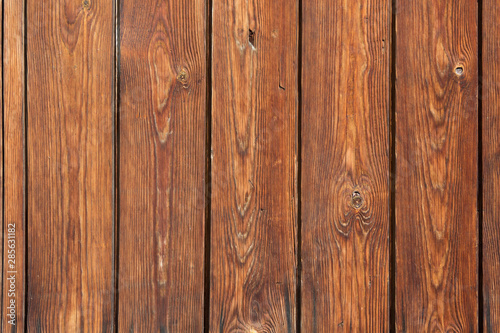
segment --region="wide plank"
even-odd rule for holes
[[[387,0],[377,1],[356,0],[352,1],[337,0],[333,1],[320,0],[304,3],[302,8],[303,22],[302,48],[303,52],[302,79],[302,176],[301,192],[302,214],[302,332],[308,332],[386,332],[389,328],[389,158],[390,109],[391,2]]]
[[[297,209],[297,170],[298,48],[298,0],[255,1],[217,0],[213,2],[212,107],[212,171],[210,297],[210,332],[294,332],[296,327]]]
[[[128,0],[120,2],[119,133],[119,297],[118,330],[130,332],[203,332],[204,279],[205,178],[206,100],[207,69],[206,64],[206,0]]]
[[[3,78],[8,84],[4,85],[3,98],[4,135],[3,140],[4,153],[3,157],[4,167],[4,226],[3,235],[5,252],[4,257],[5,269],[3,281],[3,291],[2,308],[4,312],[2,319],[2,332],[25,332],[25,313],[25,260],[26,256],[25,251],[25,197],[25,147],[25,45],[24,41],[25,33],[25,1],[5,0],[3,27],[4,34],[3,47]]]
[[[478,221],[477,214],[478,111],[477,104],[478,82],[477,0],[448,1],[442,0],[404,1],[397,0],[396,97],[396,180],[395,184],[396,222],[396,293],[395,297],[396,329],[403,332],[478,332],[478,277],[477,273]]]
[[[114,1],[75,0],[41,1],[27,0],[27,100],[28,210],[27,233],[28,248],[27,259],[27,330],[43,332],[111,332],[114,328],[114,191]]]
[[[482,228],[483,234],[482,244],[483,258],[482,266],[483,270],[483,308],[482,319],[485,332],[500,332],[500,190],[499,186],[500,182],[500,55],[500,25],[500,2],[492,0],[483,0],[482,35],[483,39],[482,60],[482,76],[479,81],[482,92],[482,156],[483,176],[482,180],[483,192],[483,224]]]

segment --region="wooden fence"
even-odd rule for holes
[[[468,332],[500,332],[500,1],[488,0],[45,0],[2,0],[2,186],[3,238],[1,327],[3,332]]]

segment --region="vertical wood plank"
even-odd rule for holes
[[[113,114],[114,74],[114,1],[84,0],[41,1],[27,0],[28,132],[27,138],[28,154],[28,291],[27,329],[31,331],[52,332],[100,331],[109,332],[113,330],[114,295],[113,272],[114,178],[113,144],[114,130]]]
[[[206,118],[206,4],[204,0],[170,0],[166,1],[146,0],[121,0],[120,17],[120,85],[119,98],[120,112],[119,217],[119,331],[156,332],[201,332],[203,328],[204,263],[204,221],[205,199],[204,195]]]
[[[3,48],[3,77],[8,84],[3,87],[4,147],[4,217],[5,221],[3,234],[5,251],[4,256],[5,270],[3,282],[3,292],[2,308],[4,312],[2,330],[4,332],[24,332],[25,288],[25,173],[25,51],[24,39],[25,35],[25,1],[6,0],[4,6],[3,27],[4,31]]]
[[[482,136],[483,158],[483,257],[483,317],[481,318],[485,332],[500,332],[500,327],[500,201],[500,190],[498,186],[500,182],[500,116],[499,112],[500,102],[500,28],[498,24],[500,20],[500,2],[491,0],[483,0],[482,24],[483,44],[482,56],[483,66],[481,81],[482,93]]]
[[[452,2],[443,0],[407,1],[398,0],[397,4],[396,109],[396,325],[397,331],[410,332],[459,331],[476,333],[478,320],[477,245],[477,148],[477,82],[478,78],[477,5],[476,0],[463,0]]]
[[[210,331],[226,332],[243,331],[294,332],[296,324],[296,174],[296,151],[298,83],[297,67],[298,57],[298,2],[294,0],[261,1],[215,0],[213,4],[213,28],[212,151],[211,271],[210,298]]]
[[[388,286],[389,274],[389,141],[391,26],[390,1],[341,0],[331,1],[322,0],[303,3],[302,127],[302,189],[301,193],[302,211],[302,332],[330,332],[341,331],[384,332],[389,330]]]

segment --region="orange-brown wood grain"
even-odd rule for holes
[[[25,46],[24,42],[25,32],[25,6],[24,1],[6,0],[3,7],[4,11],[3,29],[4,33],[3,54],[3,77],[8,84],[3,88],[4,154],[3,162],[4,168],[4,226],[3,235],[5,252],[3,261],[5,265],[4,277],[2,281],[4,291],[2,305],[4,312],[1,331],[6,332],[24,332],[25,306],[25,223],[25,94]],[[16,302],[12,310],[12,301]]]
[[[205,160],[206,116],[206,0],[129,0],[120,2],[119,131],[119,228],[119,298],[118,331],[143,332],[201,332],[203,328],[204,278]]]
[[[500,332],[500,191],[499,187],[500,181],[500,55],[500,28],[498,22],[500,22],[500,2],[491,0],[483,0],[482,33],[483,41],[482,60],[482,76],[479,83],[482,91],[482,124],[483,174],[482,184],[483,188],[483,244],[483,261],[482,265],[483,271],[483,312],[482,317],[484,332]]]
[[[303,2],[302,73],[302,189],[301,193],[302,211],[302,332],[386,332],[389,328],[389,146],[391,24],[390,1],[338,1]]]
[[[478,328],[478,287],[477,262],[478,232],[477,201],[478,112],[477,105],[478,81],[477,0],[446,1],[442,0],[406,1],[401,0],[397,2],[396,45],[396,180],[395,184],[396,224],[396,330],[404,332],[476,332]]]
[[[298,50],[298,0],[255,1],[218,0],[213,2],[212,119],[212,165],[210,327],[210,332],[294,332],[296,324],[296,201],[297,150]]]
[[[28,205],[27,238],[28,242],[27,265],[27,330],[45,332],[109,332],[113,331],[114,295],[113,271],[114,251],[114,107],[114,1],[84,0],[37,1],[27,0],[27,9],[27,143]]]

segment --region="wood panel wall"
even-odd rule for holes
[[[499,35],[500,4],[492,0],[355,1],[299,0],[112,0],[1,0],[1,157],[2,261],[1,332],[496,332],[500,330],[500,178]]]

